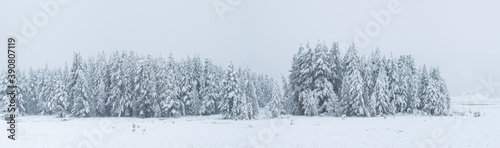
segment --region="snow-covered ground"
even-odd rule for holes
[[[458,99],[453,102],[453,107],[457,110],[468,112],[480,111],[481,117],[468,116],[440,117],[406,116],[367,118],[306,117],[298,116],[292,116],[281,119],[265,119],[246,121],[222,120],[220,116],[205,116],[156,119],[122,118],[78,118],[60,119],[48,116],[33,116],[21,117],[18,126],[17,139],[14,143],[5,136],[0,139],[0,147],[6,148],[11,147],[44,147],[49,148],[66,147],[70,148],[77,147],[170,147],[174,148],[181,147],[212,147],[216,148],[233,147],[275,147],[284,148],[305,147],[309,148],[320,147],[500,147],[500,100],[482,100],[472,103]]]

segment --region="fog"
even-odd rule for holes
[[[360,0],[355,2],[349,1],[251,0],[221,0],[187,1],[178,0],[158,1],[147,0],[143,1],[120,0],[96,1],[66,1],[44,0],[38,1],[21,0],[17,1],[2,1],[0,7],[2,24],[0,30],[2,37],[1,47],[7,48],[7,36],[16,36],[18,40],[18,66],[25,70],[31,67],[63,67],[65,62],[71,63],[73,51],[81,52],[83,56],[97,55],[102,49],[108,53],[118,50],[133,50],[137,53],[166,56],[171,52],[177,60],[191,55],[198,55],[203,58],[210,58],[216,63],[225,67],[231,59],[237,66],[247,67],[259,73],[267,74],[281,81],[281,75],[288,75],[293,54],[297,52],[301,44],[323,42],[329,45],[333,42],[339,42],[344,52],[350,44],[355,43],[362,54],[369,54],[378,47],[385,56],[413,55],[418,65],[439,66],[453,96],[459,96],[471,91],[485,88],[490,93],[500,94],[500,69],[498,65],[500,54],[500,28],[500,11],[497,7],[500,2],[491,0],[487,1],[446,0],[442,1],[387,1]],[[0,61],[6,61],[6,54],[2,54]],[[359,40],[363,33],[367,36],[364,41]],[[376,14],[389,14],[390,19]],[[27,32],[27,28],[34,29]]]

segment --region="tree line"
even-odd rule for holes
[[[440,75],[439,68],[436,67],[428,68],[425,65],[419,68],[416,67],[413,57],[409,55],[403,55],[399,57],[381,57],[379,49],[375,50],[369,57],[363,56],[360,57],[354,45],[350,46],[346,54],[342,57],[340,53],[338,43],[333,43],[332,47],[328,48],[324,43],[318,43],[315,47],[310,47],[309,43],[305,47],[300,47],[298,53],[294,55],[288,83],[285,88],[286,97],[290,97],[288,110],[291,114],[313,116],[319,115],[340,116],[361,116],[366,117],[381,116],[399,114],[412,114],[416,113],[428,115],[446,115],[450,106],[450,99],[444,79]]]
[[[17,102],[19,115],[55,115],[59,117],[69,116],[74,117],[177,117],[181,116],[223,114],[225,118],[246,119],[254,119],[258,114],[258,108],[266,105],[271,96],[271,90],[275,82],[268,75],[259,75],[248,69],[237,68],[231,63],[227,73],[223,68],[212,63],[211,59],[205,59],[203,63],[198,56],[188,57],[179,61],[175,61],[171,53],[167,59],[147,55],[140,55],[133,52],[121,52],[115,51],[108,59],[104,52],[98,54],[96,58],[92,56],[85,61],[79,53],[74,53],[71,69],[67,65],[63,68],[48,69],[48,67],[18,72],[18,97]],[[7,101],[4,92],[7,84],[6,73],[2,71],[2,87],[3,102]]]
[[[167,58],[136,54],[132,51],[113,52],[109,57],[103,52],[84,60],[79,53],[74,53],[71,69],[66,63],[64,68],[49,69],[48,67],[18,72],[17,107],[20,115],[55,115],[59,117],[140,117],[144,118],[159,117],[173,117],[221,114],[223,118],[245,120],[258,118],[260,108],[265,108],[265,117],[278,117],[285,114],[313,116],[349,116],[370,117],[402,114],[449,115],[450,99],[444,79],[440,75],[439,68],[435,67],[428,68],[425,66],[417,67],[412,56],[408,55],[386,57],[381,55],[378,49],[369,56],[359,56],[354,44],[343,56],[340,52],[338,43],[333,43],[330,49],[325,43],[318,42],[313,48],[308,44],[301,46],[293,58],[288,79],[283,75],[281,86],[269,76],[256,73],[247,68],[238,68],[231,62],[227,68],[216,65],[209,59],[202,60],[197,56],[175,61],[171,53]],[[2,104],[8,104],[6,95],[7,75],[3,71],[1,84]]]

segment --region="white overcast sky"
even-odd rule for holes
[[[345,49],[354,40],[355,28],[363,29],[368,22],[376,20],[369,13],[388,9],[389,0],[330,1],[314,0],[310,1],[300,0],[242,0],[239,5],[231,6],[233,10],[224,14],[224,21],[219,18],[213,6],[214,0],[177,0],[155,1],[110,0],[102,1],[92,0],[82,1],[70,0],[67,4],[61,5],[58,13],[48,19],[46,26],[37,27],[38,33],[26,43],[20,45],[19,66],[25,69],[32,67],[40,67],[46,64],[50,67],[61,67],[66,62],[71,63],[73,51],[80,51],[83,56],[96,55],[101,49],[109,53],[116,50],[133,50],[138,53],[167,56],[170,51],[178,61],[188,55],[198,54],[203,58],[210,58],[216,63],[225,67],[232,59],[237,66],[250,68],[259,73],[264,73],[280,79],[281,74],[287,75],[292,57],[302,43],[310,42],[315,45],[318,40],[324,41],[330,46],[332,41],[340,42]],[[388,55],[410,54],[414,56],[418,65],[425,65],[439,66],[448,83],[452,95],[460,95],[465,91],[477,88],[480,83],[479,78],[492,75],[493,81],[500,80],[500,69],[498,65],[500,54],[500,10],[498,1],[443,0],[439,1],[425,0],[401,0],[402,13],[392,15],[391,23],[382,28],[379,36],[371,37],[371,41],[366,48],[360,49],[362,53],[367,53],[379,46],[382,53]],[[53,0],[1,0],[0,5],[0,32],[3,40],[0,45],[5,48],[7,34],[12,33],[22,36],[23,18],[32,21],[35,14],[45,12],[38,3]],[[2,54],[0,61],[6,61],[6,55]],[[223,3],[228,4],[227,0],[219,0]]]

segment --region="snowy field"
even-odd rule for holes
[[[265,119],[246,121],[222,120],[220,116],[205,116],[156,119],[124,118],[78,118],[60,119],[48,116],[33,116],[21,117],[18,125],[17,140],[13,142],[5,137],[0,139],[1,147],[51,148],[64,147],[72,148],[77,147],[166,147],[170,148],[185,147],[212,147],[216,148],[233,147],[243,147],[298,148],[305,147],[309,148],[322,147],[500,147],[500,100],[483,100],[472,104],[456,98],[453,102],[454,110],[463,110],[480,111],[481,117],[475,117],[467,111],[467,116],[442,117],[406,116],[367,118],[348,118],[291,116],[280,119]]]

